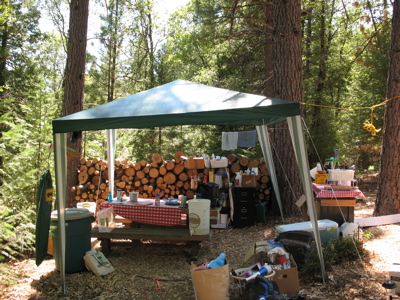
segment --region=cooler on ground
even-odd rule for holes
[[[322,243],[325,243],[329,241],[334,239],[338,239],[339,237],[338,223],[327,219],[318,220],[318,226]],[[311,221],[302,222],[284,225],[280,225],[276,227],[276,232],[279,233],[290,231],[296,231],[298,230],[311,232],[313,235],[313,229]]]

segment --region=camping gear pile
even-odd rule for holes
[[[229,277],[233,279],[235,290],[241,298],[245,300],[262,299],[289,299],[282,294],[297,294],[300,289],[298,274],[298,267],[293,257],[296,256],[300,261],[304,262],[305,258],[314,239],[310,232],[300,231],[284,232],[280,234],[275,240],[271,240],[255,242],[248,250],[245,255],[243,262],[253,261],[250,266],[243,268],[230,270],[224,253],[210,263],[204,263],[197,266],[192,262],[192,277],[197,299],[229,299],[228,288],[229,290]],[[211,267],[215,264],[216,268]]]

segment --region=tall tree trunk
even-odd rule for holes
[[[302,101],[303,97],[302,78],[301,24],[300,15],[300,0],[273,0],[274,26],[273,42],[274,46],[274,97],[294,101]],[[277,177],[285,216],[296,216],[301,214],[294,202],[301,196],[302,192],[301,182],[287,124],[286,121],[273,126],[273,144],[277,173]]]
[[[2,100],[4,93],[3,89],[6,84],[6,74],[5,74],[7,62],[8,52],[7,48],[8,46],[8,29],[7,22],[5,22],[2,26],[2,30],[0,33],[1,38],[0,59],[0,99]],[[7,127],[4,123],[0,123],[0,138],[2,138],[3,134]],[[0,156],[0,170],[3,170],[4,166],[3,162],[3,158],[4,157]],[[4,172],[0,172],[0,187],[4,182],[4,178],[2,174]],[[5,108],[2,107],[0,111],[1,116],[7,112]]]
[[[378,190],[374,214],[376,216],[392,214],[396,214],[400,212],[400,207],[399,203],[400,195],[400,157],[399,153],[400,145],[400,120],[399,116],[400,112],[400,79],[400,0],[395,0],[393,6],[393,13],[391,38],[390,57],[387,86],[387,99],[396,98],[388,102],[385,107],[384,126],[382,149],[379,175]]]
[[[119,43],[120,43],[119,33],[121,29],[120,26],[121,10],[121,4],[118,0],[114,2],[115,10],[110,12],[110,27],[112,28],[110,34],[112,38],[110,39],[109,44],[108,57],[109,55],[108,70],[108,84],[107,91],[108,89],[107,101],[110,102],[115,99],[115,87],[117,75],[117,60]]]
[[[83,110],[84,85],[86,57],[87,35],[89,0],[71,0],[70,9],[69,34],[67,48],[67,58],[64,82],[64,97],[62,114],[65,116]],[[73,200],[73,194],[69,192],[71,187],[77,185],[77,170],[79,163],[79,158],[71,158],[68,163],[67,180],[67,207],[70,207]],[[69,133],[67,146],[81,153],[82,148],[81,137],[80,133]]]
[[[321,109],[320,105],[322,104],[323,94],[325,89],[326,69],[326,19],[325,21],[326,15],[326,4],[324,0],[322,0],[320,4],[321,6],[321,11],[319,19],[319,34],[320,40],[319,38],[320,43],[319,64],[318,76],[317,81],[317,87],[316,94],[317,92],[315,103],[317,106],[312,106],[313,114],[312,112],[313,121],[312,128],[316,129],[320,128],[321,121],[320,119],[321,113]]]
[[[274,93],[274,88],[273,65],[273,39],[271,30],[266,26],[265,31],[266,40],[264,57],[265,59],[266,80],[265,91],[265,96],[272,96]],[[273,7],[271,2],[267,1],[265,5],[265,21],[269,27],[273,28]]]

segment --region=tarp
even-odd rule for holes
[[[51,173],[47,169],[44,173],[41,178],[38,189],[36,199],[36,224],[35,243],[36,265],[38,266],[42,263],[45,258],[47,254],[48,242],[50,226],[51,219],[51,215],[53,200],[53,189]]]
[[[182,80],[177,80],[172,82],[92,108],[53,120],[53,133],[60,133],[81,131],[126,128],[141,128],[183,125],[264,125],[285,121],[286,117],[299,115],[300,109],[300,102],[289,101],[233,91],[204,85]]]
[[[273,170],[272,156],[268,154],[270,150],[266,125],[288,121],[297,160],[300,167],[304,191],[315,236],[319,236],[318,225],[315,212],[315,207],[310,178],[305,175],[305,170],[310,169],[306,152],[300,113],[300,102],[291,101],[240,92],[213,87],[182,80],[177,80],[136,94],[54,120],[52,121],[54,137],[57,186],[63,192],[57,193],[57,200],[59,213],[65,209],[65,178],[61,178],[66,172],[66,147],[65,142],[67,132],[98,130],[108,130],[108,160],[113,161],[115,142],[115,129],[122,128],[144,128],[183,125],[256,125],[260,142],[269,167]],[[275,193],[282,212],[277,183],[273,181]],[[322,251],[319,251],[322,272],[325,279]],[[321,249],[320,239],[316,238],[317,246]],[[60,240],[66,239],[61,231]],[[59,220],[58,224],[62,227],[63,221]],[[108,171],[113,175],[113,170]],[[109,168],[114,166],[109,164]],[[271,177],[275,177],[272,173]]]

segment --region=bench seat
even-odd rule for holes
[[[124,239],[133,241],[138,240],[168,241],[185,242],[191,246],[191,250],[190,254],[193,259],[197,257],[200,249],[200,242],[209,241],[211,237],[211,232],[206,235],[191,235],[188,228],[115,228],[109,232],[100,232],[98,227],[96,227],[91,229],[91,237],[100,240],[101,244],[102,252],[107,255],[111,252],[111,239],[124,240]]]

